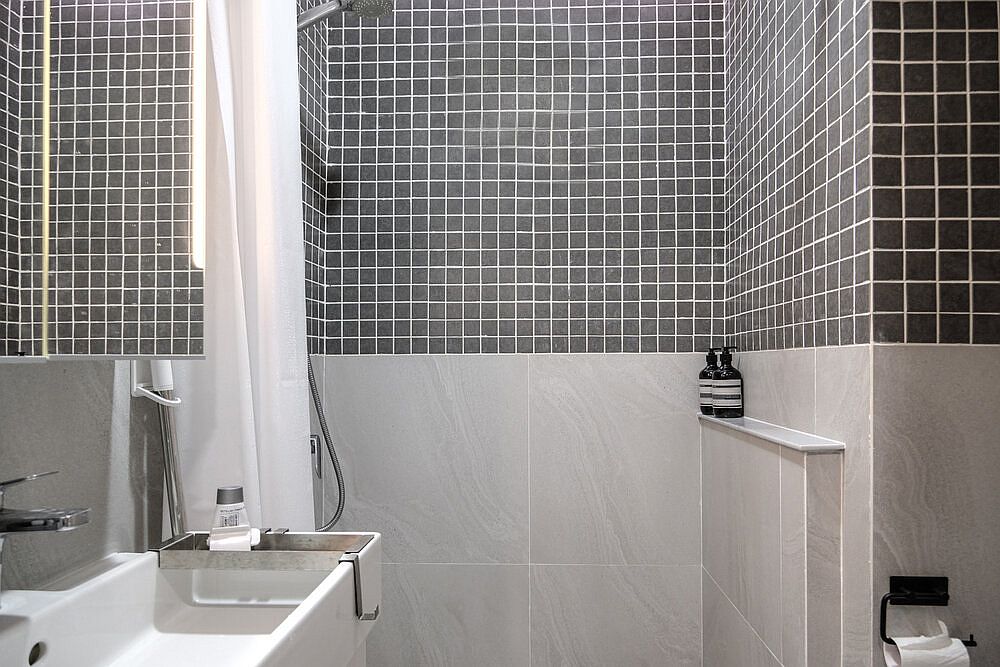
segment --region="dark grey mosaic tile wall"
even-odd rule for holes
[[[42,353],[42,306],[43,302],[42,283],[42,162],[41,147],[42,125],[42,78],[43,47],[42,0],[24,0],[21,4],[21,33],[20,108],[21,112],[20,183],[20,275],[21,279],[19,352],[26,355],[38,355]]]
[[[329,32],[329,177],[324,345],[320,351],[330,353],[685,351],[703,347],[722,333],[724,293],[723,3],[700,1],[606,3],[602,0],[520,0],[515,3],[417,0],[400,4],[390,17],[363,25],[350,15],[333,19]]]
[[[57,354],[126,355],[200,355],[203,351],[203,273],[191,260],[192,42],[192,2],[171,0],[111,0],[97,4],[89,0],[57,0],[53,3],[52,182],[50,353]]]
[[[842,0],[826,3],[786,0],[774,3],[733,0],[726,3],[726,51],[728,67],[726,93],[727,170],[729,181],[729,206],[727,217],[728,330],[743,350],[839,345],[868,342],[870,325],[869,66],[869,5],[867,0]]]
[[[39,257],[41,252],[40,165],[39,141],[41,130],[41,0],[24,0],[12,3],[3,11],[10,31],[5,46],[7,68],[5,77],[4,152],[4,224],[6,259],[4,274],[5,306],[4,312],[5,336],[4,355],[36,355],[41,353],[41,280]]]
[[[298,35],[303,182],[307,336],[309,351],[315,353],[322,352],[326,321],[325,276],[328,196],[327,189],[329,180],[328,167],[329,151],[327,73],[328,25],[324,23],[303,31]],[[297,0],[297,10],[300,14],[311,7],[321,4],[326,0]]]
[[[19,272],[19,240],[18,229],[19,203],[19,137],[20,7],[17,3],[0,8],[0,355],[17,354],[20,279]]]
[[[873,46],[874,122],[873,136],[874,224],[874,341],[881,342],[1000,343],[1000,71],[998,53],[998,2],[949,2],[875,2]]]

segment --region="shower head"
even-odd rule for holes
[[[363,18],[375,19],[380,18],[392,12],[394,8],[392,0],[352,0],[345,9],[354,13]]]
[[[314,7],[302,13],[299,17],[297,29],[301,31],[323,20],[334,13],[341,11],[353,12],[361,18],[372,19],[380,18],[392,12],[393,8],[393,0],[333,0]]]

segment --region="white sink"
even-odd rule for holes
[[[0,667],[36,665],[40,667],[140,666],[151,667],[191,663],[215,666],[290,666],[307,665],[342,667],[363,662],[363,644],[374,623],[357,619],[354,565],[342,562],[331,571],[160,569],[156,552],[140,554],[115,554],[89,571],[43,591],[4,591],[0,596]],[[380,558],[380,536],[376,536],[362,551],[362,558]]]

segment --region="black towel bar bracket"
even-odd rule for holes
[[[889,604],[908,606],[945,606],[949,604],[948,577],[910,576],[890,576],[890,591],[882,597],[880,608],[880,639],[887,644],[895,645],[895,641],[886,635],[887,609]],[[971,633],[968,640],[961,640],[966,647],[973,647],[978,646]]]

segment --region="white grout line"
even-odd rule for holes
[[[707,569],[703,565],[702,569],[705,574],[712,582],[725,599],[728,602],[765,649],[774,657],[775,661],[780,665],[781,661],[759,634],[753,626],[733,602]]]

